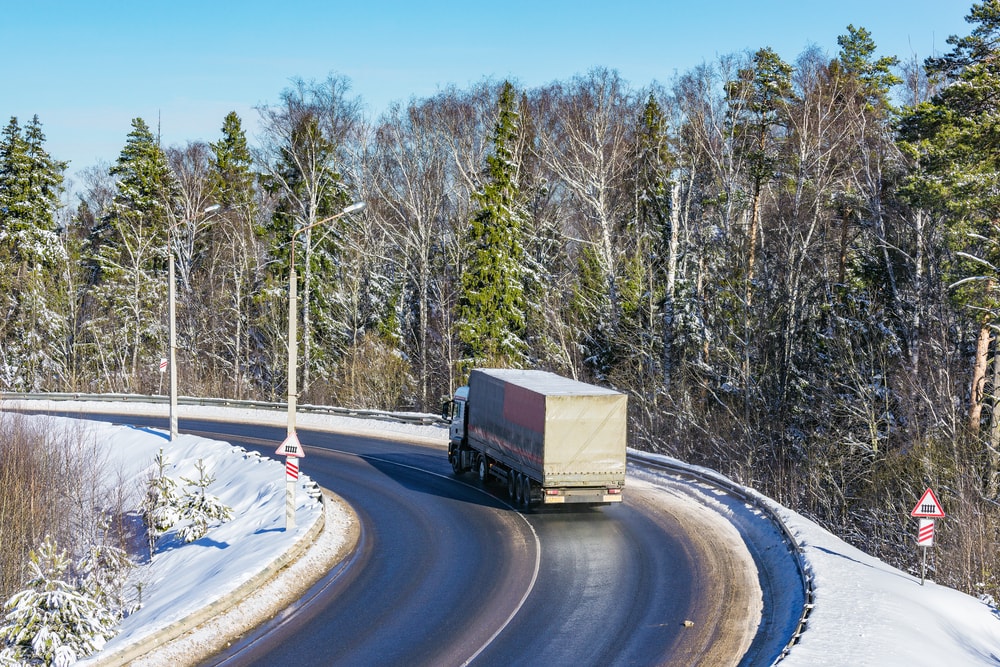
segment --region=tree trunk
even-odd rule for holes
[[[846,275],[847,253],[849,243],[849,223],[851,215],[850,208],[845,207],[841,216],[841,233],[838,263],[838,284],[845,287],[847,280]]]
[[[680,201],[681,189],[680,182],[675,180],[672,184],[670,203],[670,229],[669,233],[663,320],[664,329],[663,352],[663,385],[665,390],[669,392],[671,383],[673,351],[673,339],[675,312],[675,293],[679,254],[681,210]]]
[[[980,433],[980,423],[984,397],[985,383],[988,366],[988,357],[990,338],[989,324],[985,323],[981,326],[977,342],[970,393],[969,420],[969,429],[974,437]]]
[[[993,498],[997,495],[1000,478],[1000,399],[1000,366],[997,356],[1000,351],[1000,334],[993,335],[992,376],[991,395],[992,407],[990,423],[990,434],[987,448],[989,460],[989,466],[987,471],[986,490],[986,498]]]

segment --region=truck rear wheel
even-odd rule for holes
[[[517,490],[516,477],[516,473],[513,471],[508,471],[507,476],[507,490],[509,499],[516,502]]]
[[[523,475],[521,482],[522,482],[520,496],[521,506],[525,509],[530,509],[531,505],[531,481],[529,477]]]
[[[478,458],[478,473],[480,482],[484,485],[488,484],[489,474],[489,469],[487,457],[481,454]]]

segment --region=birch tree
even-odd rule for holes
[[[282,93],[282,104],[260,109],[266,141],[258,160],[265,166],[268,188],[280,199],[270,229],[272,252],[278,263],[271,267],[272,284],[271,295],[277,297],[283,274],[287,285],[287,267],[293,252],[300,277],[299,296],[302,321],[302,394],[308,394],[315,374],[325,381],[332,378],[345,344],[339,288],[335,280],[334,268],[339,260],[341,235],[337,224],[318,226],[323,220],[337,215],[352,199],[340,171],[346,158],[344,141],[358,118],[360,101],[348,97],[350,85],[345,78],[332,76],[320,83],[298,80]]]
[[[443,245],[455,242],[454,233],[448,226],[454,184],[449,171],[449,147],[441,130],[443,108],[439,100],[429,100],[404,108],[394,104],[379,123],[371,157],[371,189],[375,203],[371,212],[393,244],[390,253],[402,291],[402,326],[404,349],[412,352],[417,380],[417,404],[423,406],[430,405],[433,350],[430,335],[434,329],[432,311],[441,307],[440,289],[449,289],[439,283]]]
[[[578,294],[578,311],[590,354],[590,362],[597,373],[606,373],[610,352],[609,342],[618,339],[622,305],[621,286],[623,271],[623,254],[620,246],[622,225],[634,215],[634,201],[628,183],[633,174],[631,163],[634,153],[635,103],[617,72],[605,69],[595,69],[585,76],[575,77],[568,86],[556,85],[543,92],[544,102],[537,121],[541,160],[557,181],[552,184],[561,194],[563,233],[574,247],[582,266],[589,266],[592,278]]]

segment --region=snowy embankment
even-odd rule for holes
[[[814,583],[814,605],[800,641],[780,664],[792,667],[823,665],[997,665],[1000,661],[1000,618],[996,609],[972,597],[907,574],[857,550],[791,510],[762,498],[785,523],[798,541]],[[217,494],[237,510],[237,519],[210,532],[204,542],[180,547],[154,557],[143,595],[146,606],[123,623],[121,635],[110,641],[103,654],[117,645],[141,640],[201,608],[270,565],[319,520],[319,504],[307,501],[304,485],[301,490],[296,532],[290,536],[283,532],[284,474],[280,462],[255,460],[223,444],[184,435],[174,460],[212,456]],[[396,438],[444,446],[447,435],[442,427],[400,424],[320,415],[299,415],[299,427]],[[139,471],[149,466],[155,451],[166,442],[160,431],[103,426],[108,429],[108,440],[122,466]],[[5,401],[1,407],[67,413],[131,410],[137,414],[166,416],[166,405],[53,403]],[[184,408],[183,417],[283,424],[284,416],[278,413],[193,406]],[[332,522],[329,510],[321,541],[346,535],[352,522],[344,509],[335,509]],[[747,513],[735,518],[745,525],[760,524],[759,509],[729,505],[719,511]],[[792,569],[775,575],[790,587],[801,586],[796,572]],[[216,633],[225,634],[226,619],[213,619]],[[144,459],[137,454],[136,440],[146,440]],[[705,503],[713,504],[712,493],[704,493]]]
[[[317,556],[307,552],[315,544],[322,544],[320,570],[309,574],[309,582],[317,579],[346,544],[352,519],[349,509],[332,499],[325,508],[316,485],[305,475],[296,484],[296,523],[290,531],[285,528],[286,485],[284,464],[221,442],[184,434],[171,443],[163,431],[118,425],[39,416],[29,418],[49,420],[51,432],[66,433],[84,443],[94,443],[96,463],[107,487],[119,487],[125,495],[125,509],[138,510],[151,475],[157,470],[154,461],[161,448],[167,461],[165,475],[177,481],[199,478],[195,465],[201,461],[208,475],[216,479],[207,491],[233,510],[233,520],[215,526],[202,538],[186,545],[171,532],[162,537],[151,559],[140,538],[135,546],[138,565],[130,576],[128,593],[141,601],[141,609],[124,619],[104,648],[80,664],[136,664],[135,659],[207,620],[216,618],[238,600],[242,618],[231,617],[221,637],[202,636],[196,645],[189,642],[178,655],[185,663],[200,654],[219,651],[232,636],[257,625],[274,613],[276,604],[290,605],[296,599],[279,590],[255,602],[247,597],[267,584],[281,568],[290,563],[301,574]],[[301,595],[302,587],[284,586]]]

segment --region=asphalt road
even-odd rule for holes
[[[455,479],[442,449],[301,429],[298,435],[306,450],[301,472],[348,501],[361,518],[362,535],[349,567],[315,587],[316,596],[204,664],[289,666],[332,665],[753,665],[745,659],[761,620],[761,594],[757,570],[748,552],[713,530],[708,509],[687,506],[648,487],[627,488],[624,504],[593,509],[562,508],[521,513],[510,508],[500,488],[483,489],[472,474]],[[183,419],[180,429],[222,439],[271,455],[285,434],[282,428]],[[129,417],[131,423],[164,427],[164,420]]]

